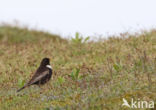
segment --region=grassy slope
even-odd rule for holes
[[[103,109],[110,110],[126,110],[129,108],[121,107],[123,97],[130,101],[132,98],[144,100],[154,100],[156,103],[156,33],[155,29],[150,32],[145,32],[137,37],[129,34],[127,39],[123,34],[118,38],[110,38],[107,40],[103,40],[96,42],[83,43],[62,39],[59,36],[37,31],[25,29],[21,29],[16,27],[2,26],[0,29],[0,106],[1,110],[18,110],[16,109],[25,110],[47,110],[51,108],[60,109],[81,109],[83,110],[88,109],[90,110],[95,109],[99,110]],[[41,87],[33,86],[25,89],[19,93],[15,92],[23,83],[28,81],[37,67],[39,66],[40,62],[43,57],[50,57],[54,72],[52,80],[47,84]],[[78,77],[70,77],[71,72],[76,73],[74,69],[80,70]]]

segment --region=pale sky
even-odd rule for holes
[[[60,34],[65,37],[70,35],[74,36],[75,32],[79,32],[86,36],[99,35],[103,35],[114,34],[127,31],[137,31],[143,29],[148,29],[156,26],[156,0],[0,0],[0,22],[5,22],[12,23],[14,20],[18,20],[22,24],[28,25],[30,27],[41,29],[48,31],[52,33]]]

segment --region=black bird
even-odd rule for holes
[[[18,92],[27,87],[31,85],[35,85],[34,84],[38,85],[42,85],[49,81],[51,79],[52,73],[52,67],[50,65],[50,59],[48,58],[43,58],[43,60],[42,60],[40,65],[36,72],[35,73],[32,77],[30,81],[23,86],[23,87],[16,91]]]

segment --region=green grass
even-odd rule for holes
[[[53,109],[60,110],[98,110],[132,110],[122,106],[122,98],[126,98],[129,102],[133,98],[147,101],[152,100],[156,102],[156,30],[154,29],[149,32],[144,32],[139,35],[130,35],[123,34],[119,37],[112,37],[106,40],[102,39],[96,42],[88,41],[89,37],[85,40],[77,33],[73,39],[64,39],[57,35],[53,35],[49,33],[42,32],[25,28],[6,26],[1,26],[0,29],[0,110],[49,110]],[[29,80],[40,63],[41,59],[48,56],[51,60],[51,64],[54,70],[52,80],[48,83],[40,88],[37,86],[32,86],[23,90],[19,93],[16,92],[23,84]]]

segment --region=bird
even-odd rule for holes
[[[46,83],[51,79],[53,71],[51,66],[50,63],[50,59],[48,58],[43,58],[40,64],[40,65],[32,77],[29,81],[29,82],[25,84],[22,88],[18,89],[17,92],[21,91],[22,90],[27,87],[31,86],[32,85],[40,85],[38,86],[45,84]]]

